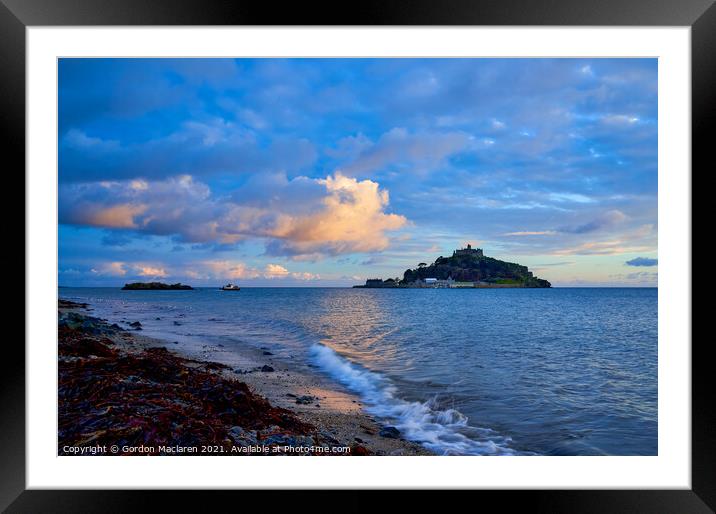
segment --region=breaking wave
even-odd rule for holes
[[[311,360],[323,371],[361,397],[370,414],[390,421],[401,433],[404,438],[421,444],[435,453],[447,455],[515,455],[519,453],[510,448],[511,437],[501,436],[491,429],[468,426],[468,418],[455,409],[440,409],[435,398],[424,402],[410,402],[396,396],[397,391],[395,387],[386,377],[355,365],[326,346],[319,344],[313,344],[310,349]]]

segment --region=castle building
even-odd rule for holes
[[[467,247],[463,249],[458,249],[453,252],[453,256],[469,255],[473,255],[479,257],[483,257],[483,250],[479,248],[473,249],[470,244],[467,244]]]

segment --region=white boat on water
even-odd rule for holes
[[[228,284],[222,287],[221,289],[227,291],[236,291],[240,290],[240,287],[231,283],[228,283]]]

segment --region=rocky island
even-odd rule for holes
[[[171,284],[167,284],[159,282],[137,282],[133,283],[129,283],[125,284],[122,290],[193,290],[194,288],[188,285],[183,284],[179,283]]]
[[[432,264],[420,263],[417,268],[406,270],[402,279],[368,279],[364,285],[353,286],[357,288],[394,288],[398,287],[417,288],[548,288],[552,285],[546,280],[535,277],[526,266],[508,262],[485,256],[482,249],[472,247],[468,244],[466,248],[454,250],[452,257],[438,257]]]

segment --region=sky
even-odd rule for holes
[[[60,59],[59,64],[58,172],[59,284],[65,286],[118,286],[127,282],[155,280],[213,287],[230,281],[246,286],[351,286],[372,278],[402,277],[403,272],[471,243],[492,257],[522,264],[555,286],[657,286],[657,59],[527,59]]]

